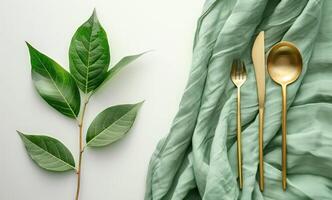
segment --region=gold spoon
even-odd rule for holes
[[[287,86],[297,80],[302,70],[302,58],[299,50],[292,43],[283,41],[273,46],[269,53],[267,60],[267,66],[268,72],[273,80],[277,83],[281,85],[282,89],[282,186],[285,192],[287,183],[286,181],[287,175],[286,169],[287,171],[286,160],[287,162],[286,139],[286,121],[287,105],[286,98]]]

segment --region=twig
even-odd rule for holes
[[[83,141],[83,131],[84,117],[88,102],[89,102],[89,98],[86,98],[84,102],[81,118],[80,118],[78,126],[79,126],[79,156],[77,172],[77,187],[75,200],[79,200],[80,189],[81,181],[81,168],[82,158],[84,150]]]

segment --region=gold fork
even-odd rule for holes
[[[241,110],[240,112],[241,104],[241,98],[240,89],[243,84],[246,80],[247,75],[244,63],[240,60],[238,59],[233,60],[231,75],[231,79],[237,88],[237,155],[238,165],[239,185],[240,189],[244,188],[243,187],[243,183],[242,164],[242,153],[241,134]]]

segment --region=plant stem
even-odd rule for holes
[[[75,200],[79,200],[80,189],[81,181],[81,170],[82,156],[84,151],[83,140],[83,131],[84,117],[87,106],[89,99],[90,98],[86,98],[84,102],[81,118],[80,118],[78,126],[79,126],[79,157],[77,173],[77,187]]]

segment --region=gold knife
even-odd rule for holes
[[[263,152],[263,141],[264,119],[264,115],[265,93],[265,61],[264,40],[264,31],[261,31],[257,37],[254,43],[252,50],[252,58],[255,71],[257,87],[258,98],[259,110],[259,173],[260,181],[259,179],[260,190],[264,192],[264,173]]]

